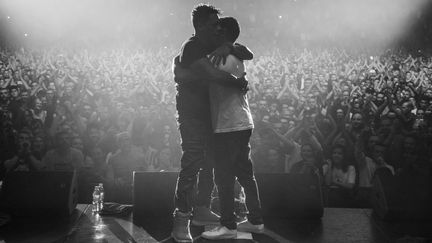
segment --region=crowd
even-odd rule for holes
[[[257,125],[252,140],[252,155],[257,171],[268,172],[313,173],[320,175],[327,193],[335,204],[342,202],[342,206],[359,206],[369,205],[373,177],[376,171],[384,170],[394,175],[405,174],[428,177],[432,174],[432,164],[430,158],[430,147],[432,143],[432,89],[431,85],[432,61],[430,57],[414,57],[401,51],[389,50],[379,55],[368,55],[363,52],[356,53],[337,50],[299,50],[289,54],[282,54],[276,51],[269,54],[260,56],[248,65],[248,75],[252,89],[250,105]]]
[[[118,188],[123,188],[131,184],[133,170],[160,171],[177,171],[181,154],[175,116],[176,112],[174,103],[175,91],[171,71],[171,58],[174,54],[172,49],[163,48],[155,52],[147,50],[132,51],[121,48],[115,50],[95,52],[70,50],[54,48],[48,50],[20,50],[12,52],[7,50],[1,50],[0,98],[1,102],[1,138],[0,153],[2,164],[2,174],[15,170],[80,170],[80,179],[86,184],[101,181]]]
[[[430,174],[432,166],[430,147],[432,143],[432,58],[413,56],[402,51],[391,50],[377,54],[334,49],[293,49],[285,52],[275,48],[255,54],[255,59],[246,63],[246,71],[249,84],[249,102],[255,122],[255,129],[251,139],[252,155],[256,172],[319,173],[326,188],[336,188],[345,199],[363,200],[360,189],[371,187],[371,180],[376,170],[385,168],[393,174],[403,173]],[[132,171],[179,171],[181,155],[180,138],[176,125],[175,86],[172,75],[172,60],[176,53],[173,48],[147,49],[113,48],[106,50],[97,50],[55,48],[33,50],[15,50],[1,49],[0,54],[0,104],[1,118],[0,145],[1,177],[14,170],[77,170],[82,185],[102,182],[118,196],[131,187]]]

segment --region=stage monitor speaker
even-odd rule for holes
[[[133,177],[133,205],[134,203],[133,211],[134,219],[141,219],[155,217],[171,217],[174,210],[174,196],[178,174],[178,172],[134,172]]]
[[[403,173],[395,176],[387,169],[380,169],[375,172],[373,180],[372,200],[373,210],[374,214],[383,220],[388,221],[432,221],[432,199],[431,180],[430,176],[424,175],[415,175],[407,173]]]
[[[255,175],[259,189],[263,215],[267,217],[274,217],[292,219],[318,219],[322,217],[324,210],[321,183],[318,175],[308,174],[267,173],[257,173]]]
[[[77,204],[77,181],[75,172],[64,172],[45,171],[41,172],[12,172],[7,174],[3,182],[1,193],[1,204],[2,209],[7,211],[16,216],[42,216],[46,217],[55,216],[67,216],[71,215]]]

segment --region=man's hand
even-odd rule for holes
[[[225,64],[226,60],[226,57],[230,54],[232,50],[232,46],[228,44],[225,44],[219,47],[210,54],[209,57],[210,62],[216,67],[220,65],[220,63]]]
[[[246,72],[242,77],[236,79],[236,80],[238,83],[241,90],[242,91],[246,92],[249,91],[248,82],[245,77]]]

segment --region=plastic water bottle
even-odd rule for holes
[[[92,196],[93,195],[92,207],[93,205],[92,211],[96,213],[99,213],[101,209],[100,206],[100,195],[101,197],[100,193],[99,186],[95,186],[94,189]]]
[[[99,202],[99,210],[102,210],[104,206],[104,190],[103,183],[99,183],[99,195],[100,193]]]

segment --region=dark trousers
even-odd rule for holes
[[[249,212],[247,216],[249,221],[253,224],[262,224],[263,222],[258,189],[254,175],[252,162],[250,158],[250,148],[249,141],[252,130],[239,131],[224,133],[218,133],[214,135],[215,151],[215,180],[218,190],[220,202],[221,213],[221,217],[220,221],[221,225],[231,229],[236,229],[236,218],[234,212],[235,208],[234,191],[234,187],[236,176],[239,183],[244,189],[246,200],[246,206]]]
[[[214,186],[213,177],[213,151],[211,141],[211,131],[210,122],[204,121],[197,119],[183,119],[180,123],[179,127],[182,141],[181,145],[183,152],[181,160],[181,169],[178,177],[175,194],[175,209],[183,213],[191,213],[193,206],[201,206],[210,207],[211,195]]]

